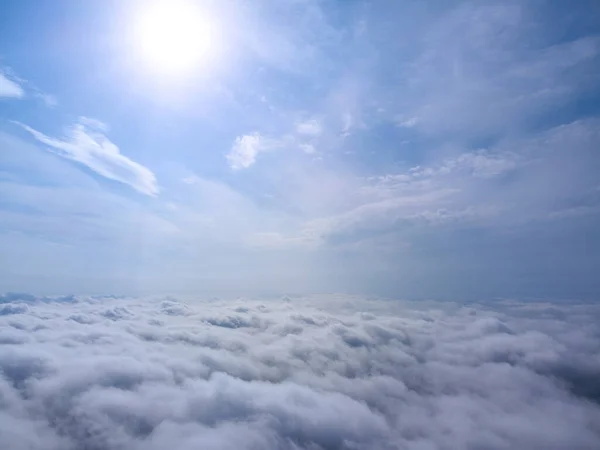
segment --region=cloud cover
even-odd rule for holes
[[[600,438],[600,334],[597,326],[600,308],[592,304],[528,303],[505,301],[491,304],[405,303],[335,295],[271,300],[199,300],[62,297],[54,298],[10,294],[0,297],[0,435],[7,448],[26,448],[34,450],[91,449],[272,449],[594,449]]]

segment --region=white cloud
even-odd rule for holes
[[[545,118],[548,110],[559,109],[588,92],[598,91],[598,81],[589,74],[597,72],[600,53],[600,41],[597,36],[586,36],[564,42],[556,42],[556,28],[560,27],[560,20],[541,20],[535,8],[515,1],[497,2],[462,2],[434,21],[426,22],[421,32],[419,55],[406,69],[408,84],[399,89],[389,88],[382,95],[392,98],[405,114],[395,119],[399,126],[412,127],[424,132],[437,134],[458,133],[468,136],[485,136],[491,134],[506,134],[525,129],[531,118]]]
[[[354,122],[352,113],[346,112],[344,113],[343,113],[341,118],[342,122],[342,135],[343,137],[347,137],[351,134],[351,130],[353,126]]]
[[[305,226],[305,231],[315,236],[320,236],[327,241],[338,242],[352,242],[371,238],[379,234],[388,232],[399,227],[402,223],[415,222],[423,222],[427,224],[438,224],[459,219],[470,219],[478,215],[472,210],[467,214],[459,208],[451,208],[452,203],[451,199],[458,193],[458,189],[447,187],[428,186],[427,188],[416,188],[411,192],[402,192],[401,188],[395,187],[392,192],[376,192],[388,189],[378,185],[372,193],[380,198],[372,197],[367,201],[349,210],[339,214],[309,221]],[[449,211],[449,207],[454,211]]]
[[[482,178],[492,178],[512,171],[524,164],[523,158],[512,152],[504,151],[499,153],[495,153],[485,150],[478,150],[476,151],[463,153],[455,157],[451,157],[444,160],[439,164],[428,167],[422,167],[418,166],[411,168],[409,172],[410,176],[416,178],[448,175],[454,173],[466,172],[466,175],[470,175]]]
[[[32,83],[19,77],[9,68],[5,68],[4,73],[0,68],[0,98],[22,98],[26,96],[40,100],[43,104],[49,108],[55,108],[58,104],[58,99],[53,95],[45,93],[39,89]]]
[[[459,156],[453,163],[456,166],[469,168],[475,176],[486,178],[498,176],[516,169],[521,161],[517,154],[511,153],[505,153],[497,155],[482,151],[466,153]]]
[[[320,123],[315,119],[308,119],[310,120],[303,121],[296,124],[296,131],[298,134],[310,137],[316,137],[322,134],[323,129]]]
[[[345,194],[350,204],[339,213],[310,220],[305,223],[303,232],[326,241],[343,239],[348,242],[371,238],[382,233],[386,233],[405,224],[414,223],[437,225],[473,222],[480,220],[486,220],[503,212],[503,202],[494,203],[478,197],[478,192],[485,192],[487,183],[491,183],[496,178],[521,168],[527,163],[524,159],[509,151],[490,152],[483,149],[446,158],[439,163],[426,166],[417,166],[405,171],[364,179],[361,185],[352,187],[346,186]]]
[[[314,146],[315,145],[303,143],[305,144],[300,144],[300,148],[304,153],[308,154],[312,154],[316,153],[316,150]]]
[[[248,236],[245,242],[245,244],[252,248],[267,249],[285,249],[283,250],[300,249],[309,250],[313,248],[316,241],[313,237],[307,235],[290,237],[277,232],[259,232]]]
[[[4,97],[7,98],[22,98],[25,94],[24,90],[20,84],[15,81],[10,79],[4,74],[0,71],[0,98]]]
[[[256,132],[250,134],[237,137],[234,142],[231,151],[226,156],[230,166],[233,170],[245,169],[254,164],[259,153],[273,149],[273,143]]]
[[[342,192],[347,202],[334,213],[322,213],[305,222],[304,229],[326,240],[349,243],[376,238],[384,234],[397,232],[408,240],[414,237],[409,229],[416,224],[422,225],[479,226],[494,234],[503,227],[527,226],[542,220],[593,214],[600,210],[600,200],[597,194],[597,166],[598,119],[587,119],[556,127],[529,138],[507,139],[489,148],[465,152],[449,147],[446,152],[452,155],[430,163],[378,176],[359,179],[357,184],[348,183]],[[424,232],[426,228],[421,226],[419,231]]]
[[[38,98],[43,102],[43,104],[49,108],[54,108],[58,106],[59,102],[57,97],[51,94],[41,93],[43,92],[38,92],[34,95]]]
[[[100,120],[84,116],[83,116],[79,118],[79,123],[91,129],[98,130],[96,131],[101,131],[104,133],[108,133],[109,129],[108,125]]]
[[[399,127],[410,128],[411,128],[418,124],[418,118],[416,117],[411,117],[407,118],[400,116],[396,119],[396,122]]]
[[[126,449],[200,448],[215,449],[252,448],[299,450],[323,448],[340,449],[404,448],[408,449],[483,448],[498,450],[519,448],[594,449],[600,437],[600,411],[598,305],[506,301],[486,305],[422,302],[378,301],[338,295],[272,300],[198,300],[64,297],[52,298],[11,294],[0,297],[0,432],[7,447],[40,450],[91,448],[106,450]]]
[[[196,175],[193,174],[185,177],[181,180],[184,184],[191,185],[193,185],[202,181],[201,178]]]
[[[109,179],[121,182],[130,186],[139,192],[149,195],[156,195],[159,190],[154,173],[149,169],[121,154],[119,148],[105,136],[106,125],[99,121],[83,117],[70,128],[67,136],[61,139],[50,137],[24,124],[20,124],[23,128],[33,135],[38,141],[52,148],[58,155],[75,161],[86,166],[95,172]]]

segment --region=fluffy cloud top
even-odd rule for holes
[[[86,166],[90,169],[104,177],[129,185],[139,192],[149,195],[156,195],[159,190],[155,175],[151,170],[121,154],[119,148],[105,136],[106,125],[97,120],[83,117],[69,129],[69,135],[62,139],[52,138],[22,123],[21,126],[40,142],[50,147],[61,156],[75,161]]]
[[[412,304],[333,296],[298,299],[183,302],[171,299],[79,298],[39,298],[12,294],[0,298],[0,435],[6,448],[39,450],[90,449],[343,449],[595,449],[600,439],[600,340],[598,330],[599,306],[585,304],[573,305],[503,302],[490,306],[431,303]]]

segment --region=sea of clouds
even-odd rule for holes
[[[376,300],[337,295],[301,298],[220,300],[216,299],[43,297],[9,293],[0,297],[0,449],[6,450],[379,449],[574,449],[600,449],[600,305],[574,302],[553,303],[505,301],[470,304]]]

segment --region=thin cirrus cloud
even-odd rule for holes
[[[70,128],[67,136],[61,139],[50,137],[24,124],[19,124],[35,138],[40,142],[50,147],[54,152],[63,157],[82,164],[103,177],[126,184],[142,194],[153,196],[160,192],[154,173],[146,167],[121,154],[119,148],[103,134],[107,131],[106,125],[95,119],[81,117],[79,121]]]
[[[49,108],[53,108],[57,106],[59,102],[56,96],[42,91],[30,82],[17,76],[11,68],[5,68],[4,71],[0,68],[0,99],[16,99],[33,98],[38,100],[45,106]]]
[[[0,72],[0,98],[22,98],[25,94],[24,90],[20,84],[6,76],[4,73]]]

